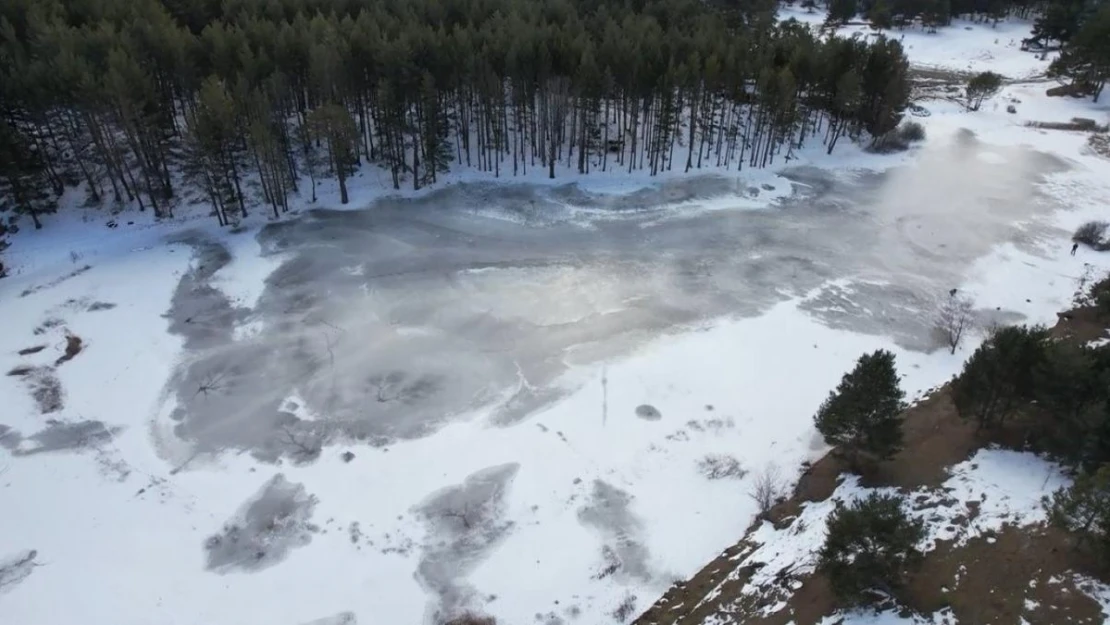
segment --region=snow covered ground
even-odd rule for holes
[[[929,333],[937,300],[955,286],[975,297],[981,320],[1049,323],[1069,304],[1081,276],[1110,270],[1110,255],[1068,254],[1074,226],[1105,215],[1110,196],[1110,162],[1087,152],[1085,134],[1027,128],[1026,121],[1107,120],[1108,106],[1044,97],[1045,83],[1017,83],[972,114],[951,102],[926,102],[928,141],[910,154],[880,157],[847,147],[828,158],[814,150],[788,169],[659,179],[592,176],[568,187],[567,179],[494,182],[463,175],[441,188],[396,197],[368,172],[352,203],[368,211],[322,211],[232,235],[187,215],[170,225],[141,222],[101,231],[71,213],[38,232],[23,232],[7,257],[15,275],[0,282],[0,370],[24,369],[0,378],[0,620],[8,624],[428,623],[437,612],[474,609],[507,624],[628,621],[676,579],[688,576],[740,536],[756,512],[748,493],[756,473],[773,464],[789,476],[824,449],[811,426],[811,413],[862,351],[892,348],[911,397],[949,379],[981,336],[950,357]],[[1046,63],[1016,48],[1028,24],[959,25],[938,34],[905,33],[911,59],[920,65],[961,70],[990,68],[1017,79],[1040,71]],[[976,472],[965,473],[967,490],[980,488]]]

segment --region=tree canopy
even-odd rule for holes
[[[846,507],[838,507],[829,518],[825,542],[819,554],[819,569],[829,577],[830,584],[841,604],[850,607],[866,605],[896,593],[902,586],[910,568],[920,561],[921,555],[916,546],[924,538],[923,520],[909,518],[902,509],[902,497],[873,493],[867,498]]]
[[[840,383],[820,407],[815,417],[815,424],[827,443],[838,446],[855,464],[862,454],[880,460],[889,458],[902,448],[902,425],[901,412],[905,409],[904,394],[900,387],[892,353],[882,350],[860,356],[853,370],[844,375]]]
[[[763,167],[788,157],[808,140],[834,147],[839,138],[883,135],[897,125],[908,100],[907,62],[898,41],[818,37],[797,22],[776,22],[773,4],[758,0],[713,5],[696,0],[358,0],[9,0],[0,5],[0,188],[12,209],[36,219],[66,187],[81,186],[91,202],[135,203],[139,209],[171,216],[186,183],[199,188],[222,224],[243,216],[258,202],[248,192],[256,187],[275,214],[288,208],[288,195],[326,175],[336,178],[342,191],[353,169],[367,162],[385,169],[393,186],[423,187],[460,164],[495,176],[618,169],[656,173],[674,169]]]

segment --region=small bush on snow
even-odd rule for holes
[[[1102,250],[1106,249],[1105,236],[1107,229],[1110,228],[1110,223],[1103,221],[1091,221],[1083,224],[1074,232],[1072,239],[1075,242],[1085,244],[1095,249]]]
[[[743,469],[739,460],[734,457],[729,455],[713,454],[709,454],[698,461],[698,471],[705,477],[710,480],[717,480],[729,478],[741,479],[748,473]]]
[[[907,150],[912,144],[924,141],[926,134],[924,126],[918,122],[910,120],[905,122],[893,130],[881,136],[874,139],[869,149],[877,153],[893,153]]]

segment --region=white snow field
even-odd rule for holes
[[[1070,253],[1069,233],[1081,222],[1108,216],[1110,161],[1087,150],[1085,134],[1029,128],[1025,122],[1109,117],[1110,105],[1043,96],[1049,82],[1017,82],[972,114],[952,101],[925,102],[927,142],[904,155],[875,156],[846,145],[827,157],[818,147],[778,170],[653,179],[616,174],[582,179],[491,181],[461,174],[443,188],[397,197],[366,172],[348,211],[318,211],[281,223],[250,222],[237,234],[218,230],[198,213],[161,225],[129,212],[110,230],[103,214],[72,209],[17,237],[6,257],[13,274],[0,282],[0,371],[0,405],[0,623],[19,625],[422,624],[465,609],[494,616],[501,625],[629,622],[677,579],[688,576],[741,536],[756,514],[749,492],[756,474],[774,464],[788,480],[825,449],[810,424],[814,409],[863,351],[892,349],[908,395],[915,397],[951,378],[982,337],[977,334],[952,356],[930,334],[937,301],[955,287],[973,296],[981,320],[1052,324],[1084,282],[1110,270],[1110,254]],[[1017,48],[1030,25],[1014,21],[996,25],[958,23],[936,34],[905,32],[904,41],[916,65],[1029,77],[1048,64]],[[1000,481],[1021,500],[1012,508],[1032,520],[1036,495],[1064,480],[997,453],[954,478],[970,496]],[[63,361],[70,334],[83,340],[80,354]],[[333,194],[323,193],[317,207],[336,207]],[[905,622],[880,615],[856,623]]]

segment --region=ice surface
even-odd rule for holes
[[[210,536],[204,543],[207,560],[206,568],[220,572],[228,572],[237,570],[254,571],[274,565],[284,559],[292,549],[309,545],[315,528],[309,523],[316,503],[315,497],[306,493],[303,485],[290,483],[279,473],[266,483],[255,496],[224,524],[221,532]]]
[[[305,453],[288,439],[305,439],[311,448],[340,437],[379,444],[427,435],[456,415],[490,408],[495,422],[508,426],[574,391],[564,385],[567,371],[622,355],[656,336],[725,315],[755,316],[790,298],[807,295],[801,307],[829,326],[890,336],[907,349],[925,350],[937,346],[930,330],[936,298],[961,281],[963,270],[1001,239],[1031,251],[1044,226],[1021,224],[1034,217],[1043,199],[1036,183],[1067,168],[1060,160],[1028,149],[986,146],[966,132],[927,150],[913,167],[839,177],[810,167],[785,170],[798,192],[770,210],[716,210],[661,220],[658,213],[675,203],[735,200],[736,191],[717,176],[693,177],[624,195],[598,196],[562,187],[460,185],[412,200],[386,199],[364,212],[318,211],[303,219],[266,227],[259,235],[263,254],[283,257],[251,309],[237,307],[210,280],[231,263],[232,254],[218,241],[187,235],[177,239],[194,247],[196,259],[177,287],[170,312],[171,331],[184,337],[187,353],[176,379],[175,435],[203,453],[242,448],[265,460]],[[293,392],[316,418],[310,423],[280,408]],[[1020,310],[988,311],[997,320],[1022,320]],[[654,406],[636,409],[643,419],[659,418]],[[583,207],[606,217],[581,223]],[[240,320],[256,328],[244,336],[233,331]],[[989,148],[1003,160],[983,161],[976,156]]]

